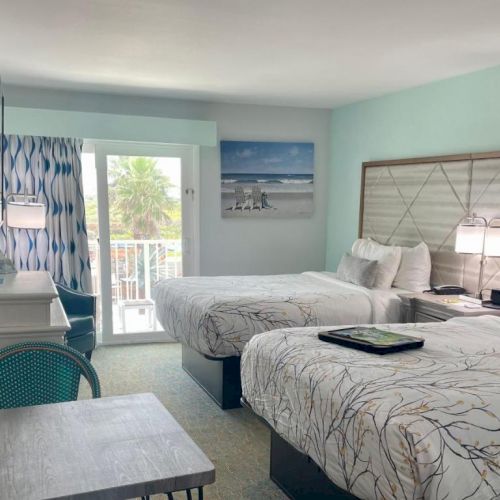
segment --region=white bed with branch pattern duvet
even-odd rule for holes
[[[300,274],[260,276],[189,277],[159,281],[153,290],[157,316],[162,326],[169,335],[202,354],[217,358],[240,356],[245,344],[254,335],[278,328],[353,323],[395,322],[400,320],[400,300],[396,293],[402,290],[372,290],[337,280],[334,273],[322,272],[308,272]]]
[[[255,412],[266,420],[283,438],[313,459],[336,485],[363,499],[491,499],[500,496],[500,317],[486,316],[478,318],[456,318],[443,323],[384,325],[387,329],[425,338],[425,346],[421,349],[382,356],[363,352],[320,341],[316,334],[325,328],[282,329],[253,337],[242,355],[241,367],[243,395]]]

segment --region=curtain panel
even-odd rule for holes
[[[0,250],[12,257],[17,270],[45,270],[50,272],[55,282],[86,292],[92,292],[89,252],[85,218],[85,212],[82,182],[81,154],[83,141],[79,139],[23,136],[8,135],[5,139],[5,148],[4,207],[7,194],[35,194],[37,201],[46,204],[46,228],[39,230],[32,230],[9,228],[9,234],[6,238],[7,224],[3,224],[0,233]]]

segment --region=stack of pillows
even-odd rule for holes
[[[368,288],[387,289],[394,287],[417,292],[421,292],[430,288],[431,261],[430,253],[427,245],[423,241],[414,247],[387,246],[370,239],[358,239],[353,244],[351,253],[344,254],[337,269],[337,278],[341,280]]]

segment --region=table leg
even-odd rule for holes
[[[203,500],[203,487],[198,487],[198,500]],[[188,489],[186,490],[187,500],[192,500],[192,494],[190,489]],[[174,498],[172,492],[168,492],[166,493],[168,500],[174,500]],[[146,499],[146,496],[141,498]],[[148,496],[147,499],[149,498]]]

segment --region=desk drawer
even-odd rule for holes
[[[443,321],[442,319],[432,316],[418,311],[416,312],[415,313],[415,322],[420,323],[435,322],[439,322]]]

